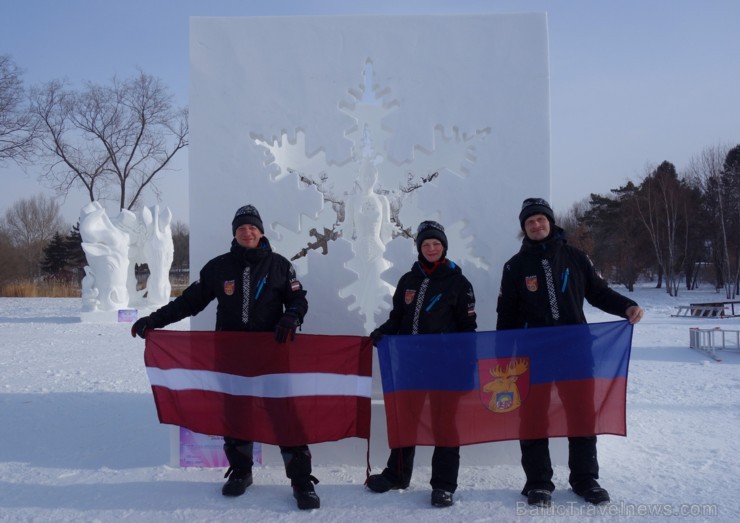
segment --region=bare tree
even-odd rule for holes
[[[722,230],[725,256],[724,263],[726,278],[726,295],[728,299],[734,299],[740,291],[740,145],[736,145],[728,152],[723,165],[720,187],[720,200],[726,220],[722,224]]]
[[[186,271],[189,267],[189,227],[183,222],[179,221],[175,221],[171,226],[174,249],[172,268],[181,272]]]
[[[29,155],[33,150],[36,133],[36,124],[25,103],[25,92],[21,76],[21,72],[9,55],[0,55],[0,166],[5,165],[10,159],[19,164],[29,161]]]
[[[22,264],[18,250],[14,246],[7,232],[0,227],[0,285],[4,284],[18,277],[21,273]]]
[[[582,250],[591,256],[594,248],[594,241],[590,233],[589,228],[585,222],[584,218],[590,207],[588,197],[572,204],[571,208],[567,210],[563,213],[559,212],[555,213],[555,223],[566,231],[569,244]]]
[[[40,124],[42,149],[48,161],[45,177],[60,194],[67,194],[73,187],[83,186],[91,200],[112,200],[118,202],[119,208],[131,210],[135,208],[145,188],[150,188],[158,195],[155,177],[167,169],[174,155],[188,145],[188,109],[174,107],[171,95],[157,78],[140,71],[138,76],[122,81],[115,79],[107,86],[88,83],[82,91],[71,90],[61,81],[52,81],[32,91],[32,109]]]
[[[45,246],[57,232],[64,231],[67,227],[60,216],[60,207],[56,200],[40,194],[32,198],[20,200],[14,203],[6,212],[2,223],[0,227],[22,260],[23,268],[19,276],[32,277],[40,273],[40,264]]]
[[[682,179],[684,191],[684,219],[686,226],[682,268],[687,290],[691,290],[697,288],[700,268],[709,256],[709,243],[705,240],[710,235],[710,231],[703,219],[703,194],[699,185],[684,172]]]
[[[672,163],[665,161],[647,175],[636,194],[636,210],[649,235],[657,260],[665,275],[667,292],[672,296],[676,296],[678,292],[680,269],[683,265],[683,258],[686,254],[688,237],[687,193],[686,188],[678,177],[675,167]]]
[[[725,199],[723,195],[726,191],[723,182],[723,166],[730,147],[725,145],[715,145],[707,147],[697,155],[691,158],[688,165],[687,173],[692,182],[700,188],[703,196],[702,215],[700,220],[706,230],[705,237],[711,244],[710,260],[715,271],[715,286],[719,288],[725,286],[728,279],[729,273],[727,263],[727,237]]]
[[[75,186],[83,186],[90,201],[101,200],[100,187],[108,160],[107,151],[84,140],[81,132],[75,128],[74,117],[76,102],[74,93],[65,89],[64,84],[59,81],[51,81],[42,88],[32,90],[32,110],[40,123],[42,131],[41,152],[49,161],[45,177],[57,193],[65,195]]]

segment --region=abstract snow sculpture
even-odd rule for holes
[[[172,213],[168,207],[161,211],[156,204],[153,208],[143,208],[142,213],[142,220],[145,227],[145,239],[142,246],[145,260],[148,265],[150,272],[146,287],[147,299],[147,304],[152,307],[159,306],[169,302],[171,290],[171,285],[169,279],[169,271],[173,261],[174,249],[171,227]]]
[[[114,219],[110,219],[99,202],[92,202],[82,209],[80,219],[80,233],[83,241],[82,246],[88,262],[82,284],[82,310],[86,312],[99,311],[114,311],[126,308],[155,308],[168,302],[170,295],[169,269],[172,263],[174,252],[171,228],[172,214],[167,207],[161,212],[158,205],[143,209],[139,216],[128,210],[122,210]],[[148,264],[150,274],[145,288],[138,291],[135,270],[135,264]]]
[[[133,307],[144,305],[146,289],[139,290],[136,275],[136,265],[146,263],[146,258],[142,246],[146,231],[143,223],[137,219],[136,214],[128,210],[124,209],[115,218],[111,220],[113,224],[128,235],[128,242],[129,248],[128,252],[129,264],[126,281],[127,288],[129,296],[129,301],[128,305]]]
[[[80,232],[82,240],[82,245],[90,269],[85,274],[92,279],[87,282],[90,287],[89,297],[93,294],[92,288],[97,289],[97,296],[94,303],[96,309],[105,311],[121,309],[128,306],[128,292],[126,284],[126,276],[129,265],[128,250],[128,234],[122,231],[114,225],[108,217],[103,207],[97,202],[91,202],[82,209],[80,217]]]
[[[84,269],[85,275],[81,282],[82,312],[91,312],[97,310],[97,304],[98,290],[94,284],[94,277],[90,266],[85,266]]]

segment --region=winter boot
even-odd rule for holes
[[[540,507],[547,507],[551,506],[552,499],[551,492],[547,490],[541,489],[530,489],[527,494],[527,504]]]
[[[383,493],[392,490],[405,489],[410,485],[407,483],[403,483],[399,481],[394,481],[384,474],[378,474],[370,475],[367,480],[366,483],[367,488],[378,493]]]
[[[225,496],[241,496],[252,483],[253,447],[253,443],[245,441],[228,438],[224,438],[224,451],[230,465],[224,477],[228,479],[222,488],[222,494]]]
[[[408,488],[412,476],[415,453],[415,447],[392,448],[387,463],[382,473],[369,476],[365,484],[371,490],[375,492],[382,493],[391,490],[404,489]]]
[[[610,498],[606,489],[600,487],[597,481],[593,479],[589,479],[572,485],[574,493],[589,503],[596,505],[609,502]]]
[[[320,508],[320,499],[316,493],[314,487],[319,481],[314,476],[310,476],[307,480],[300,482],[294,482],[292,487],[293,489],[293,495],[297,502],[298,509],[305,510],[316,509]]]
[[[446,491],[442,489],[433,489],[431,496],[431,504],[436,507],[448,507],[454,505],[453,493]]]
[[[224,477],[228,478],[227,482],[222,486],[222,495],[233,497],[242,495],[248,487],[253,483],[252,473],[244,469],[238,469],[229,467]]]
[[[291,485],[293,488],[293,495],[297,502],[299,509],[303,510],[320,508],[320,500],[314,489],[314,484],[318,483],[318,479],[311,475],[311,454],[309,448],[304,445],[296,447],[280,447],[282,457],[285,465],[286,475],[291,481]]]

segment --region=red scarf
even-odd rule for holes
[[[435,262],[431,264],[424,259],[421,264],[422,268],[427,276],[430,276],[438,266],[448,263],[447,262],[446,258]]]

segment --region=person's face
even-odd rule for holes
[[[534,214],[526,219],[524,223],[525,233],[530,240],[539,241],[548,237],[550,233],[550,222],[544,214]]]
[[[421,245],[421,251],[423,256],[429,263],[433,263],[438,261],[441,259],[444,249],[443,245],[441,241],[437,239],[431,238],[423,241]]]
[[[263,235],[259,228],[251,224],[243,224],[236,229],[235,237],[238,244],[243,247],[248,248],[254,248],[258,247],[260,240],[263,236]]]

